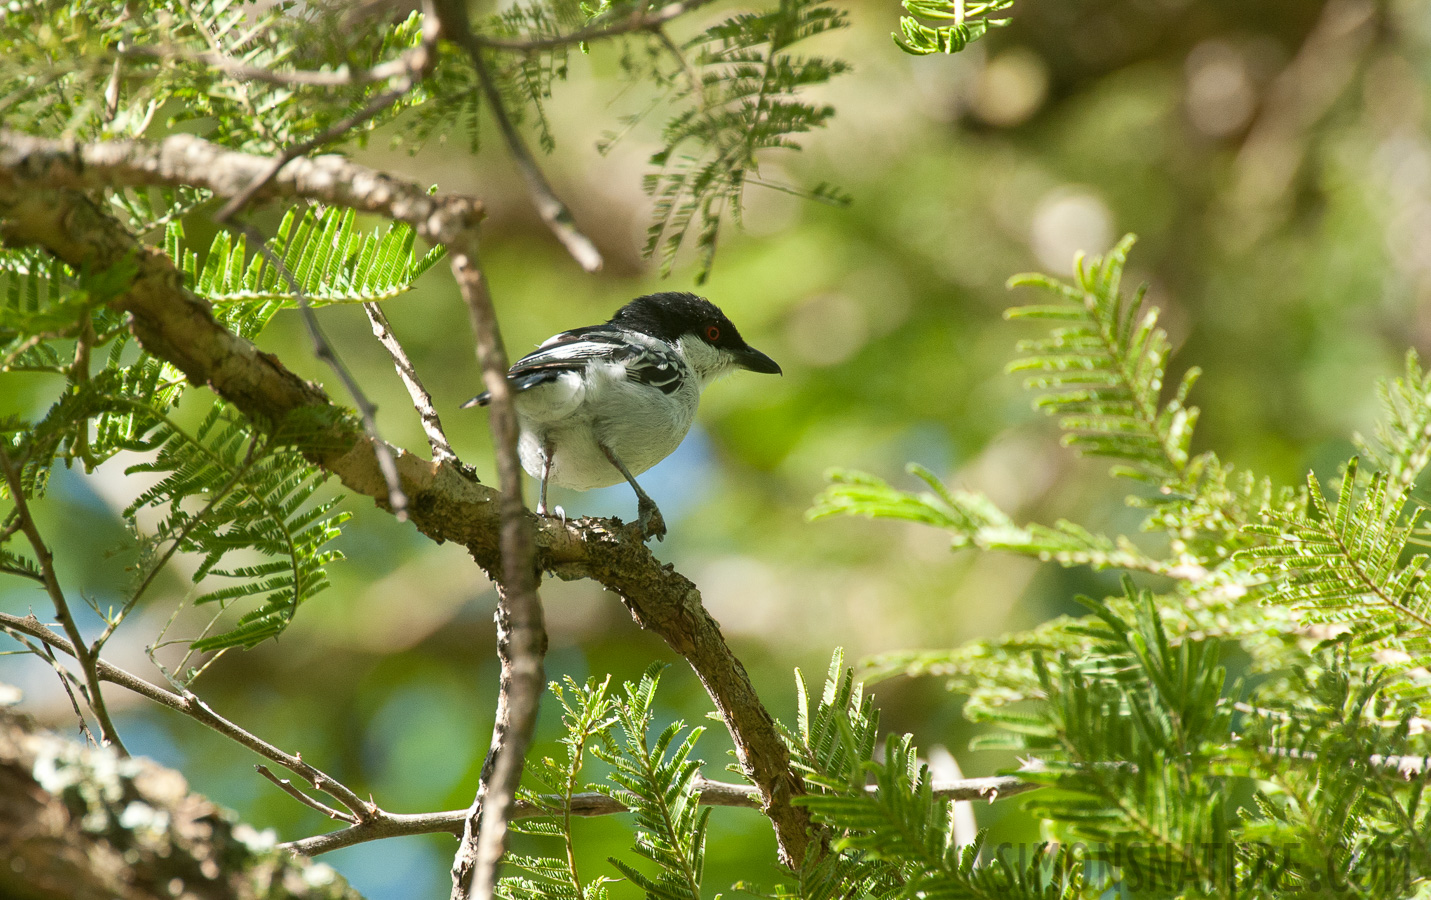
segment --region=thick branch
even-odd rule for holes
[[[0,711],[0,861],[0,897],[34,900],[79,900],[86,897],[120,900],[168,900],[179,897],[212,900],[257,900],[279,896],[296,900],[362,900],[333,872],[267,844],[232,814],[191,791],[181,775],[144,759],[118,760],[109,750],[88,748],[38,729],[26,720]]]
[[[67,142],[28,136],[0,129],[0,178],[49,187],[88,190],[126,186],[189,186],[203,188],[228,199],[240,195],[267,172],[273,158],[232,151],[189,135],[173,135],[157,143],[115,141],[76,146]],[[301,198],[378,214],[410,225],[426,240],[445,243],[479,222],[484,213],[480,200],[458,195],[430,195],[424,187],[332,155],[290,160],[252,199]]]
[[[37,244],[72,265],[98,272],[128,257],[136,262],[136,279],[110,305],[131,315],[131,327],[146,350],[178,366],[194,384],[205,384],[264,427],[273,428],[295,414],[323,413],[331,424],[309,444],[309,457],[352,490],[384,503],[387,494],[370,439],[323,394],[214,320],[207,304],[184,289],[181,278],[165,255],[140,244],[97,206],[71,188],[170,183],[182,173],[213,189],[241,190],[248,181],[222,172],[224,165],[261,166],[264,160],[222,150],[192,138],[170,138],[158,147],[113,143],[77,149],[0,132],[0,236],[12,243]],[[789,801],[801,788],[789,769],[788,753],[773,722],[690,581],[658,561],[639,538],[610,519],[562,521],[522,513],[536,529],[537,567],[566,579],[591,578],[619,594],[638,622],[657,633],[695,668],[730,731],[743,768],[762,794],[765,811],[775,825],[783,859],[798,867],[808,846],[809,814]],[[480,204],[465,198],[428,197],[421,188],[331,157],[291,162],[265,190],[312,197],[405,220],[436,241],[456,237],[480,217]],[[501,578],[499,496],[458,465],[434,463],[396,449],[398,471],[416,527],[434,540],[462,543],[485,570]]]

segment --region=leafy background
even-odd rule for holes
[[[1021,0],[1012,21],[953,58],[905,56],[890,40],[897,9],[855,4],[849,29],[820,36],[811,48],[854,65],[819,93],[839,114],[797,154],[774,152],[761,167],[770,180],[838,184],[855,201],[845,210],[751,188],[743,232],[727,228],[705,292],[786,369],[781,380],[738,374],[707,393],[699,426],[679,452],[642,479],[673,527],[656,552],[694,578],[773,711],[794,720],[794,665],[817,680],[836,645],[855,658],[887,650],[944,647],[1081,611],[1074,595],[1118,593],[1114,576],[994,554],[952,553],[938,531],[852,519],[804,520],[829,467],[856,467],[913,489],[903,465],[914,460],[950,483],[985,491],[1020,522],[1074,518],[1095,531],[1130,532],[1140,519],[1098,461],[1078,461],[1004,367],[1036,326],[1002,321],[1005,307],[1038,299],[1005,291],[1008,275],[1035,268],[1066,275],[1074,250],[1104,251],[1125,231],[1141,236],[1126,281],[1147,283],[1175,345],[1171,376],[1196,363],[1205,372],[1194,397],[1204,411],[1194,447],[1289,484],[1331,475],[1375,421],[1374,379],[1398,372],[1407,346],[1431,350],[1431,144],[1425,131],[1431,21],[1420,2]],[[332,585],[278,641],[224,657],[203,678],[213,706],[401,812],[467,804],[488,740],[495,683],[491,590],[459,548],[437,546],[350,498],[337,508],[356,514],[333,545],[348,558],[328,567]],[[557,149],[547,162],[555,185],[608,260],[600,276],[584,276],[530,213],[525,193],[495,140],[473,158],[463,143],[431,143],[413,157],[384,140],[410,126],[399,118],[359,153],[366,161],[490,201],[486,258],[510,348],[517,353],[558,329],[598,321],[639,292],[691,286],[697,261],[683,254],[666,280],[641,255],[651,205],[640,179],[658,138],[638,127],[603,156],[593,149],[618,116],[640,109],[643,98],[620,90],[618,52],[575,54],[546,111]],[[220,737],[110,692],[130,748],[185,770],[198,788],[288,838],[323,830],[326,823],[258,778]],[[441,267],[384,307],[435,395],[459,454],[492,477],[484,415],[455,408],[478,388],[465,313]],[[117,458],[90,475],[58,471],[40,523],[58,549],[61,576],[103,605],[123,579],[121,511],[137,496]],[[595,586],[549,582],[544,589],[552,640],[548,674],[633,679],[668,651]],[[950,749],[969,775],[1011,765],[1008,752],[972,751],[957,700],[930,679],[874,684],[882,728]],[[350,849],[328,858],[372,898],[440,892],[453,840],[427,836]],[[323,308],[323,325],[378,404],[385,437],[412,448],[425,444],[404,392],[357,307]],[[706,885],[774,881],[772,835],[755,811],[715,811],[706,858]],[[698,682],[679,663],[665,672],[653,712],[657,731],[677,717],[696,725],[709,707]],[[312,353],[295,313],[282,310],[261,341],[299,372],[343,393]],[[47,668],[20,657],[0,667],[35,709],[68,728],[68,707]],[[977,809],[994,842],[1037,840],[1034,822],[1009,801]],[[108,647],[118,663],[144,666],[143,647],[171,607],[155,603],[153,618],[125,624]],[[33,412],[57,387],[39,376],[6,375],[0,412]],[[627,844],[627,833],[594,821],[577,823],[589,872]],[[635,514],[628,490],[554,495],[569,513]],[[17,613],[46,603],[27,583],[2,581],[0,607]],[[727,760],[720,728],[707,729],[697,752],[717,777]],[[546,703],[538,752],[557,755],[558,708]],[[181,569],[155,588],[173,598],[189,589]],[[202,223],[188,223],[193,246],[208,246]],[[1375,27],[1340,27],[1372,14]]]

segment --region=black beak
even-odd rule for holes
[[[762,352],[748,346],[734,354],[737,365],[753,372],[769,374],[782,374],[781,367],[773,360]]]

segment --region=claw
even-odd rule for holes
[[[654,502],[638,504],[638,520],[637,525],[644,539],[648,540],[653,537],[661,542],[668,531],[662,515]]]

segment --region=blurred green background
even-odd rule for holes
[[[943,534],[914,526],[847,520],[806,523],[804,514],[830,467],[856,467],[912,487],[903,465],[917,461],[954,483],[985,491],[1020,521],[1072,518],[1097,531],[1129,531],[1138,520],[1099,463],[1075,459],[1004,367],[1033,327],[1004,323],[1002,309],[1034,298],[1004,290],[1007,276],[1034,268],[1066,275],[1075,250],[1104,251],[1125,231],[1139,234],[1128,280],[1146,284],[1177,349],[1172,374],[1196,364],[1205,371],[1193,399],[1204,411],[1197,446],[1286,484],[1333,467],[1375,420],[1374,380],[1397,369],[1406,349],[1431,347],[1431,143],[1426,132],[1431,11],[1417,0],[1018,0],[1013,23],[953,58],[906,57],[888,38],[900,11],[894,3],[854,5],[851,26],[809,48],[855,65],[820,94],[839,114],[800,154],[771,155],[761,172],[807,185],[830,180],[855,197],[844,210],[752,188],[742,233],[727,227],[705,295],[724,308],[750,342],[784,365],[783,379],[740,373],[708,390],[697,427],[677,453],[641,479],[672,527],[656,554],[694,579],[773,712],[792,721],[796,665],[818,682],[836,646],[854,658],[886,650],[948,646],[1078,611],[1073,595],[1108,591],[1113,576],[950,550]],[[279,641],[220,659],[198,684],[216,710],[325,769],[394,812],[466,806],[487,748],[496,686],[491,585],[458,547],[436,546],[362,500],[353,499],[332,582]],[[585,276],[543,229],[496,140],[474,158],[459,139],[409,155],[375,136],[362,160],[490,203],[485,260],[513,358],[557,330],[601,321],[633,295],[693,286],[688,259],[663,281],[639,254],[650,209],[639,180],[656,140],[638,129],[603,157],[594,142],[647,98],[619,83],[616,47],[600,47],[573,62],[549,109],[559,147],[546,164],[557,189],[607,257],[603,273]],[[702,724],[709,701],[688,668],[596,585],[547,581],[543,591],[551,637],[549,676],[636,678],[651,660],[668,659],[660,712]],[[254,774],[247,753],[190,722],[110,690],[129,747],[185,771],[195,787],[288,840],[332,827]],[[456,409],[479,388],[467,317],[444,265],[385,309],[436,399],[455,448],[488,482],[494,479],[485,412]],[[101,605],[113,602],[123,560],[105,553],[126,540],[117,512],[139,492],[116,459],[91,475],[61,471],[40,516],[69,584]],[[364,845],[325,857],[373,899],[440,895],[455,840],[435,835]],[[949,749],[969,775],[988,774],[1014,761],[965,749],[974,732],[938,683],[895,680],[874,687],[885,727]],[[385,438],[425,453],[426,444],[402,387],[358,308],[322,310],[328,334],[378,405]],[[713,816],[706,879],[711,894],[738,879],[769,885],[777,877],[770,829],[756,812],[719,809]],[[154,676],[143,650],[190,588],[183,562],[109,646],[117,663]],[[32,657],[7,656],[0,677],[24,688],[26,709],[73,733],[72,715],[51,671]],[[295,315],[283,314],[259,342],[297,371],[344,393],[313,355]],[[630,838],[625,823],[582,821],[586,872],[599,875]],[[569,514],[635,515],[629,489],[553,494]],[[1037,840],[1037,826],[1009,800],[976,810],[995,840]],[[54,383],[7,375],[3,405],[28,410],[49,402]],[[0,583],[0,609],[46,613],[44,595],[15,580]],[[707,774],[721,778],[730,745],[718,723],[706,723]],[[735,7],[717,3],[676,30],[688,34]],[[538,739],[555,736],[556,713],[548,702]],[[192,634],[200,620],[183,614],[174,632]]]

